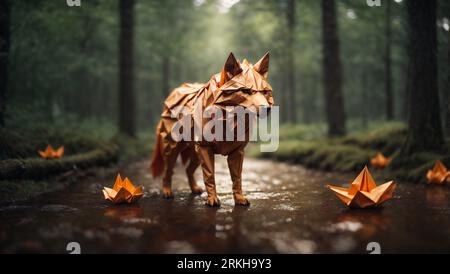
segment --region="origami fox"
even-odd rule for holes
[[[269,54],[267,53],[253,66],[245,58],[241,64],[231,52],[221,72],[212,76],[209,82],[202,84],[197,83],[193,84],[186,83],[173,90],[165,101],[161,119],[156,128],[156,141],[153,152],[151,167],[154,178],[162,174],[162,189],[164,198],[174,198],[171,185],[173,170],[177,158],[180,154],[183,163],[189,162],[186,167],[186,172],[190,188],[193,194],[200,194],[204,191],[197,184],[193,174],[200,164],[203,172],[203,178],[207,193],[206,205],[213,206],[220,206],[220,201],[217,196],[214,173],[214,154],[226,155],[231,176],[233,193],[235,204],[248,206],[249,202],[243,194],[242,189],[242,170],[244,155],[244,149],[249,139],[249,128],[247,122],[245,126],[245,137],[243,141],[238,140],[230,141],[206,141],[202,139],[195,141],[174,141],[171,136],[171,130],[178,119],[172,117],[171,112],[175,107],[182,106],[187,107],[192,114],[199,107],[205,109],[210,106],[219,107],[224,113],[227,106],[241,106],[247,109],[253,107],[257,109],[256,115],[260,115],[261,109],[270,110],[274,102],[272,95],[272,88],[267,80],[269,65]],[[194,122],[195,126],[203,126],[212,120],[207,118],[202,118],[199,125]]]
[[[428,170],[426,176],[428,183],[433,184],[443,184],[448,181],[449,181],[450,177],[450,173],[445,166],[441,161],[437,160],[432,170]]]
[[[328,186],[347,206],[359,208],[375,207],[378,206],[387,200],[392,198],[393,192],[396,186],[393,181],[377,186],[374,181],[368,170],[367,165],[352,183],[350,188],[345,188],[333,186]]]
[[[55,151],[51,145],[48,145],[44,151],[39,150],[38,152],[42,158],[46,159],[57,158],[61,158],[64,153],[64,146],[59,147],[56,151]]]
[[[385,157],[382,153],[378,152],[371,160],[371,165],[376,168],[384,168],[389,165],[392,159],[391,157]]]
[[[104,186],[103,192],[105,199],[117,204],[120,203],[132,203],[136,201],[143,196],[143,192],[142,185],[136,188],[127,177],[123,181],[119,173],[112,189]]]

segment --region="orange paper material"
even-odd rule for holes
[[[244,157],[244,149],[249,140],[250,131],[247,122],[244,126],[245,136],[244,140],[232,140],[225,141],[217,140],[207,141],[203,139],[195,142],[185,140],[178,142],[172,139],[171,130],[178,119],[173,118],[172,111],[181,106],[188,110],[192,114],[213,106],[226,113],[228,107],[240,107],[257,110],[261,107],[269,109],[273,106],[274,102],[272,94],[272,88],[268,82],[269,58],[269,53],[265,54],[260,60],[253,65],[245,59],[240,63],[231,52],[221,72],[213,75],[207,83],[186,83],[174,89],[165,101],[161,119],[156,129],[156,140],[152,158],[151,169],[154,177],[162,175],[162,190],[164,198],[173,198],[172,186],[172,174],[178,155],[180,155],[183,163],[188,163],[186,169],[188,180],[192,193],[199,194],[203,191],[194,178],[195,170],[201,165],[203,173],[203,179],[207,194],[207,205],[214,206],[220,205],[216,190],[214,171],[214,154],[220,154],[228,156],[227,160],[232,180],[233,197],[236,205],[249,205],[249,201],[245,197],[242,190],[242,168]],[[204,128],[213,118],[201,118],[193,120],[192,130],[196,128]],[[231,135],[236,134],[232,130]]]
[[[55,151],[51,145],[48,145],[44,151],[39,150],[38,152],[41,157],[45,159],[60,158],[63,156],[64,152],[64,146],[59,147],[56,151]]]
[[[118,174],[113,189],[104,187],[103,192],[105,199],[110,201],[116,204],[123,203],[133,203],[143,196],[143,190],[142,185],[136,188],[127,177],[123,181],[119,173]]]
[[[433,184],[443,184],[446,182],[450,181],[450,173],[445,166],[441,161],[437,160],[432,170],[428,170],[426,176],[428,183]]]
[[[350,188],[345,188],[332,186],[328,186],[346,205],[351,207],[360,208],[374,207],[378,206],[393,196],[393,192],[396,186],[393,181],[377,186],[374,181],[366,166],[358,176],[352,183]]]
[[[371,165],[376,168],[383,168],[387,167],[390,163],[392,159],[391,157],[385,157],[382,153],[378,152],[371,160]]]

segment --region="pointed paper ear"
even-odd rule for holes
[[[220,83],[219,86],[221,86],[232,78],[236,75],[242,72],[241,66],[234,56],[231,52],[226,61],[223,69],[221,75]]]
[[[268,52],[254,65],[254,69],[259,73],[267,79],[269,67],[269,52]]]

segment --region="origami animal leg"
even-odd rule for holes
[[[191,157],[188,165],[186,168],[186,172],[188,179],[189,185],[193,194],[200,194],[204,191],[203,190],[200,186],[197,185],[194,174],[196,169],[197,169],[200,164],[200,160],[196,154],[194,152]]]
[[[220,202],[217,196],[214,174],[214,152],[212,146],[206,146],[196,145],[195,148],[198,156],[199,156],[202,168],[204,181],[206,190],[208,195],[206,205],[211,206],[220,206]]]
[[[250,204],[249,202],[242,193],[242,170],[244,155],[244,151],[243,147],[239,147],[239,148],[234,150],[230,155],[229,153],[227,160],[230,173],[233,184],[233,196],[235,201],[235,205],[249,206]]]
[[[179,148],[176,142],[169,142],[169,144],[165,147],[163,155],[164,163],[163,180],[162,185],[163,193],[163,197],[168,199],[173,198],[173,194],[171,184],[172,186],[172,181],[173,169],[176,163],[177,158],[179,153]]]

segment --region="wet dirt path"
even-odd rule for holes
[[[119,170],[123,177],[127,176],[136,184],[144,184],[146,194],[137,204],[116,206],[104,201],[101,192],[103,186],[112,187],[116,174],[105,171],[84,179],[64,190],[45,194],[28,202],[0,207],[0,253],[25,252],[68,253],[65,248],[69,242],[79,242],[82,253],[369,253],[366,249],[369,242],[378,242],[382,253],[409,252],[450,252],[450,186],[438,187],[413,184],[399,184],[394,198],[379,209],[363,210],[348,209],[325,187],[328,183],[337,185],[350,182],[356,174],[347,175],[310,170],[303,167],[265,160],[246,159],[244,163],[244,189],[251,203],[249,208],[235,207],[231,193],[229,174],[224,158],[216,157],[216,178],[218,191],[222,204],[220,209],[204,207],[205,195],[192,197],[182,167],[178,164],[174,177],[174,200],[161,199],[160,180],[153,180],[148,171],[149,161],[138,161]],[[378,184],[384,179],[392,178],[376,178]],[[202,178],[198,169],[197,178]]]

